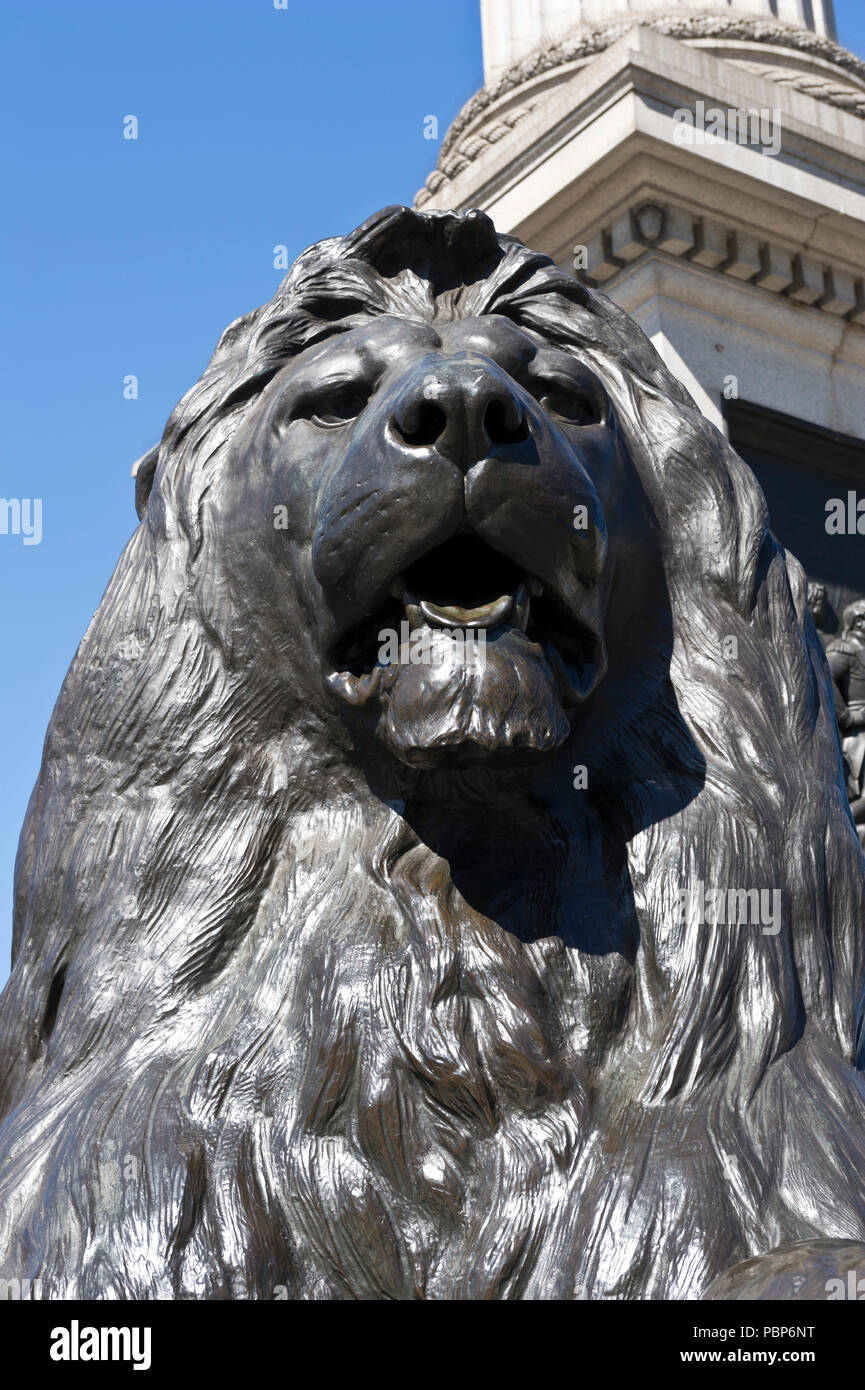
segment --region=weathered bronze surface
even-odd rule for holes
[[[0,1007],[0,1274],[41,1279],[44,1297],[541,1298],[700,1298],[730,1268],[792,1242],[811,1243],[729,1276],[729,1297],[773,1297],[784,1261],[802,1258],[801,1289],[860,1255],[865,1232],[864,862],[847,802],[830,683],[799,565],[774,541],[756,480],[623,312],[475,214],[421,214],[395,207],[301,256],[271,302],[226,330],[204,375],[171,415],[157,456],[138,475],[140,522],[71,667],[53,717],[17,860],[14,970]]]

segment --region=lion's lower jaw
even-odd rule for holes
[[[381,685],[378,736],[401,761],[411,766],[453,765],[490,760],[510,762],[529,761],[560,746],[571,732],[555,678],[540,647],[520,632],[511,631],[504,638],[488,643],[480,652],[448,642],[439,660],[423,665],[395,664],[388,668]]]

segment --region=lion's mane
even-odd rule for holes
[[[622,311],[478,217],[387,209],[350,235],[309,248],[267,305],[230,325],[204,374],[168,419],[149,502],[76,655],[53,714],[16,864],[14,968],[0,1010],[0,1275],[41,1277],[46,1297],[488,1298],[697,1297],[725,1267],[791,1239],[865,1236],[865,1086],[863,1082],[863,860],[847,806],[827,668],[807,608],[802,569],[773,539],[757,482]],[[670,608],[669,702],[631,710],[599,706],[592,735],[606,746],[607,796],[575,812],[567,841],[550,813],[535,809],[531,830],[564,880],[578,886],[580,860],[618,837],[624,892],[590,943],[559,933],[528,942],[470,906],[439,856],[400,812],[376,798],[351,758],[348,735],[324,697],[259,684],[254,701],[234,649],[232,595],[218,579],[208,491],[263,384],[306,345],[384,312],[432,321],[488,312],[507,315],[588,361],[610,393],[661,538]],[[696,883],[781,889],[782,930],[696,929],[675,919],[678,889]]]

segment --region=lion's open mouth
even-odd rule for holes
[[[391,594],[400,600],[411,628],[424,626],[455,629],[493,629],[506,624],[525,630],[528,622],[531,594],[540,592],[540,585],[526,576],[514,562],[469,533],[456,535],[414,563],[391,586]]]
[[[346,632],[331,654],[335,670],[328,683],[352,705],[364,705],[371,696],[380,693],[385,673],[394,662],[393,651],[398,650],[397,663],[411,661],[410,645],[426,634],[439,654],[448,641],[501,640],[510,632],[519,634],[542,651],[556,679],[564,706],[576,705],[595,682],[604,657],[601,636],[575,614],[536,577],[525,572],[516,562],[493,548],[472,532],[460,532],[412,563],[390,583],[387,602]],[[387,633],[396,637],[389,656],[382,653]]]

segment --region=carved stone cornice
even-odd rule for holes
[[[580,263],[573,267],[578,277],[606,291],[624,270],[653,253],[688,261],[707,270],[787,299],[793,304],[817,309],[865,330],[865,282],[848,271],[805,252],[799,252],[712,218],[697,216],[682,206],[642,201],[622,212],[575,251],[581,252]]]
[[[560,69],[580,67],[613,45],[638,24],[678,40],[703,46],[710,40],[758,45],[799,54],[824,66],[822,73],[778,66],[767,52],[767,65],[758,67],[761,75],[799,90],[820,101],[865,118],[865,62],[831,40],[782,21],[717,14],[677,14],[627,18],[590,31],[579,31],[551,46],[537,50],[507,70],[497,81],[477,92],[458,114],[443,138],[437,165],[416,197],[416,204],[421,207],[448,179],[452,178],[529,114],[541,97],[528,95],[525,103],[509,106],[484,126],[484,113],[518,89]],[[760,54],[743,48],[732,60],[753,70]]]
[[[843,85],[822,74],[797,71],[789,67],[759,63],[750,54],[747,59],[728,59],[760,77],[791,88],[815,99],[837,107],[865,119],[865,91],[859,91],[848,85]]]

